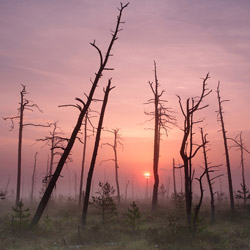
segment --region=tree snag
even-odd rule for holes
[[[112,37],[108,47],[105,56],[99,48],[95,43],[96,42],[90,43],[97,51],[99,55],[100,61],[100,65],[95,77],[94,81],[92,81],[92,86],[90,90],[89,95],[87,95],[87,101],[85,102],[79,98],[75,99],[81,104],[72,105],[68,105],[75,107],[79,109],[80,113],[75,126],[72,133],[67,145],[59,161],[56,169],[46,190],[40,202],[36,212],[32,220],[30,226],[36,226],[40,219],[47,204],[51,194],[54,188],[69,154],[73,146],[78,133],[81,127],[84,118],[89,108],[94,96],[95,91],[98,85],[99,81],[103,74],[104,70],[113,70],[110,68],[105,67],[111,55],[112,57],[111,51],[115,41],[118,39],[118,34],[121,30],[119,25],[123,23],[121,20],[123,10],[127,7],[129,3],[123,5],[121,2],[119,12],[115,29],[116,30],[111,32]]]
[[[116,182],[117,194],[118,203],[120,203],[120,198],[121,200],[120,193],[119,181],[118,174],[118,167],[119,169],[118,163],[117,146],[119,143],[122,147],[124,145],[121,142],[122,139],[120,133],[119,135],[119,130],[121,129],[114,129],[112,130],[104,130],[113,134],[114,135],[114,139],[113,144],[108,143],[104,143],[101,145],[106,145],[111,147],[113,149],[114,155],[114,159],[109,159],[104,161],[108,161],[110,160],[114,161],[115,165],[115,178]],[[104,162],[103,160],[102,162]]]
[[[94,170],[96,159],[98,151],[101,134],[105,111],[108,100],[109,92],[115,87],[111,87],[111,79],[109,79],[108,85],[104,91],[105,93],[102,107],[98,124],[96,135],[95,143],[90,166],[88,174],[85,192],[84,202],[83,206],[82,217],[82,225],[85,226],[86,224],[86,220],[89,202],[89,197],[90,195],[92,178]]]
[[[14,128],[14,120],[19,119],[19,127],[18,148],[18,156],[17,177],[16,198],[16,205],[20,202],[21,180],[22,160],[22,146],[23,130],[25,126],[47,127],[49,127],[49,125],[45,125],[30,123],[24,123],[24,114],[26,110],[31,111],[33,111],[33,108],[37,108],[41,113],[42,111],[38,106],[37,104],[31,104],[32,101],[29,100],[25,98],[25,95],[29,93],[26,92],[26,86],[21,84],[22,88],[21,92],[20,93],[21,98],[20,102],[20,106],[18,110],[18,115],[16,116],[6,117],[2,118],[5,120],[10,120],[11,122],[11,126],[10,130],[12,131]]]
[[[227,171],[228,177],[229,192],[230,200],[230,206],[232,215],[236,214],[235,213],[235,209],[233,192],[233,188],[231,172],[230,160],[229,156],[229,152],[228,148],[226,132],[223,115],[223,108],[222,103],[230,100],[221,100],[220,91],[220,82],[218,82],[217,91],[217,97],[218,101],[219,109],[217,112],[217,117],[221,124],[221,129],[223,137],[225,154],[226,160]]]
[[[154,180],[152,200],[152,211],[153,211],[157,208],[158,202],[159,175],[158,173],[159,161],[160,146],[161,134],[161,130],[163,129],[167,135],[169,127],[169,124],[175,125],[175,118],[171,115],[170,114],[171,110],[164,105],[167,101],[161,99],[161,98],[165,91],[164,90],[160,92],[159,93],[159,89],[160,85],[158,81],[157,74],[156,62],[154,62],[154,74],[155,82],[149,82],[149,85],[154,97],[153,98],[148,100],[145,104],[154,104],[154,111],[150,112],[145,112],[146,115],[153,116],[153,117],[150,121],[154,119],[154,147],[153,166]]]
[[[197,122],[193,122],[193,116],[195,112],[203,109],[209,106],[207,105],[201,106],[202,100],[212,92],[207,87],[207,81],[209,78],[209,74],[207,74],[203,81],[202,87],[202,91],[199,97],[193,98],[188,98],[186,101],[186,110],[184,110],[181,100],[181,97],[177,95],[181,111],[184,117],[184,130],[183,128],[184,133],[181,146],[180,152],[183,162],[185,181],[185,187],[186,209],[186,213],[189,226],[191,222],[192,204],[192,182],[194,173],[192,169],[191,159],[192,159],[203,145],[197,145],[196,149],[193,152],[193,139],[189,140],[193,135],[192,128],[194,124],[200,122],[201,120]],[[189,147],[190,151],[187,153],[188,142],[190,143]],[[189,104],[191,100],[191,105]]]

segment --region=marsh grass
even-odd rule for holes
[[[103,250],[149,250],[153,249],[188,250],[241,250],[250,249],[250,213],[238,213],[233,219],[227,210],[219,209],[216,214],[216,220],[214,224],[210,224],[210,215],[209,210],[204,207],[201,211],[196,229],[187,226],[186,223],[185,211],[181,208],[175,209],[170,205],[166,204],[162,204],[156,212],[152,213],[150,207],[139,202],[137,203],[142,216],[140,226],[137,231],[133,232],[130,225],[127,220],[126,213],[131,203],[124,204],[117,207],[118,214],[108,222],[103,224],[96,209],[90,209],[86,228],[82,229],[80,226],[81,208],[71,201],[51,204],[37,227],[31,230],[25,227],[13,230],[11,223],[12,204],[4,203],[0,203],[0,250],[28,250],[33,249],[37,250],[70,249]],[[34,214],[34,208],[31,208],[29,213]]]

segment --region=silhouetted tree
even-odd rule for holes
[[[85,102],[79,98],[75,98],[80,104],[73,105],[69,105],[77,108],[80,112],[78,119],[67,145],[59,161],[56,169],[48,186],[33,218],[31,222],[31,226],[36,225],[39,221],[47,204],[47,203],[59,177],[63,167],[73,146],[78,133],[82,125],[83,120],[89,108],[94,96],[95,91],[98,85],[99,81],[103,74],[105,70],[113,70],[106,67],[108,61],[111,55],[111,50],[115,42],[118,38],[118,34],[120,30],[120,24],[122,23],[121,18],[123,10],[128,6],[128,3],[124,5],[121,3],[119,10],[119,14],[117,18],[117,22],[116,27],[114,31],[112,31],[112,37],[105,55],[104,56],[102,52],[99,48],[95,43],[95,41],[91,44],[97,51],[99,55],[100,59],[100,65],[98,71],[95,75],[95,80],[90,82],[92,82],[92,86],[88,96],[87,94],[87,101]]]
[[[34,193],[36,178],[36,170],[37,158],[38,152],[36,152],[34,158],[34,163],[32,175],[31,191],[31,204],[32,206]]]
[[[220,82],[218,82],[217,91],[217,96],[219,108],[220,109],[216,112],[218,113],[217,118],[218,116],[218,121],[220,121],[221,125],[221,129],[223,137],[225,153],[227,170],[228,178],[229,191],[230,201],[231,212],[234,216],[235,212],[234,200],[233,191],[233,185],[232,181],[231,170],[229,154],[227,139],[225,126],[224,122],[223,113],[224,113],[222,103],[223,103],[229,100],[221,100],[220,91]]]
[[[204,195],[203,185],[202,183],[202,179],[206,173],[208,171],[204,170],[200,177],[201,178],[194,178],[199,181],[200,193],[200,198],[198,203],[195,208],[194,213],[193,224],[195,230],[196,228],[197,222],[199,213],[202,203]]]
[[[161,138],[161,130],[163,129],[167,136],[167,131],[169,128],[169,124],[175,124],[175,118],[170,114],[171,110],[165,106],[166,100],[162,100],[161,98],[163,94],[166,91],[159,91],[160,84],[159,84],[157,76],[157,71],[156,64],[154,61],[154,74],[155,82],[149,82],[149,85],[151,90],[153,94],[153,98],[148,100],[145,104],[154,104],[154,111],[150,112],[145,112],[146,115],[153,116],[152,121],[154,118],[154,151],[153,164],[154,182],[152,200],[152,210],[155,210],[157,206],[158,202],[158,197],[159,177],[158,171],[159,163],[160,142]]]
[[[84,133],[83,150],[82,161],[81,168],[80,185],[79,195],[78,204],[80,207],[81,203],[83,195],[83,179],[84,169],[86,153],[87,137],[87,129],[88,117],[88,113],[87,111],[85,116],[84,123]]]
[[[109,92],[115,87],[111,87],[111,79],[109,79],[108,85],[104,91],[105,93],[102,107],[98,124],[96,135],[95,143],[90,166],[87,179],[86,188],[83,207],[82,218],[82,225],[85,226],[86,224],[86,220],[88,209],[90,192],[91,190],[91,186],[94,169],[97,155],[98,151],[101,134],[105,111],[108,100]]]
[[[227,138],[234,142],[234,147],[236,147],[239,151],[240,149],[240,161],[242,176],[241,190],[238,190],[236,195],[235,198],[238,199],[243,199],[243,204],[244,212],[246,209],[246,205],[247,199],[250,199],[249,189],[246,187],[245,176],[244,156],[244,152],[250,154],[250,152],[245,148],[242,137],[242,131],[241,133],[237,135],[235,139],[231,138]]]
[[[200,106],[205,97],[209,95],[212,91],[207,88],[207,81],[209,78],[209,74],[207,74],[203,81],[202,87],[202,91],[199,97],[195,98],[188,98],[186,101],[186,105],[185,110],[181,101],[181,97],[177,95],[182,113],[184,117],[184,127],[183,129],[184,133],[181,146],[180,152],[181,158],[182,156],[185,178],[185,190],[186,212],[189,225],[191,221],[192,203],[192,185],[193,173],[192,166],[190,161],[196,154],[203,145],[203,144],[196,146],[196,150],[193,150],[193,140],[189,140],[193,135],[192,128],[194,123],[193,117],[194,113],[207,107],[209,105]],[[187,151],[188,144],[189,142],[189,146],[190,152]],[[191,105],[189,104],[191,100]]]
[[[209,166],[210,164],[209,160],[208,162],[208,157],[207,152],[210,150],[206,148],[208,143],[207,138],[207,134],[204,134],[203,129],[204,128],[200,128],[201,136],[203,147],[204,168],[206,175],[209,189],[210,197],[211,216],[211,221],[213,224],[215,217],[215,201],[214,197],[215,193],[213,190],[213,186],[215,179],[220,177],[224,174],[218,175],[216,176],[211,178],[210,173],[212,172],[216,172],[217,170],[215,169],[219,167],[222,165],[213,166]]]
[[[115,176],[117,192],[118,203],[120,203],[120,189],[119,185],[118,170],[119,166],[118,165],[118,161],[117,146],[119,143],[122,147],[124,145],[121,143],[121,139],[122,139],[120,134],[119,133],[119,129],[114,129],[112,130],[106,130],[114,135],[114,139],[113,144],[108,143],[104,143],[101,145],[106,145],[111,147],[113,149],[114,155],[114,159],[109,159],[104,161],[108,161],[110,160],[114,161],[115,165]],[[102,162],[104,162],[103,160]]]
[[[58,125],[58,121],[52,123],[50,123],[50,127],[52,127],[52,129],[53,130],[49,131],[49,135],[44,137],[45,138],[36,139],[37,142],[45,142],[45,144],[44,146],[48,145],[50,148],[50,156],[49,163],[48,174],[46,177],[48,182],[48,184],[51,179],[53,174],[53,166],[55,163],[55,157],[57,156],[61,156],[63,151],[65,150],[65,142],[68,142],[69,139],[64,137],[61,137],[64,135],[62,131]],[[70,160],[71,162],[71,158],[67,158]]]
[[[18,148],[18,156],[17,177],[16,198],[16,206],[20,200],[21,180],[22,160],[22,148],[23,130],[25,126],[27,126],[48,127],[50,125],[45,125],[30,123],[25,123],[24,120],[24,115],[25,111],[33,111],[34,108],[38,109],[41,113],[42,111],[38,106],[37,104],[32,103],[32,101],[25,98],[25,95],[28,94],[26,90],[26,86],[21,84],[22,88],[22,89],[20,93],[21,98],[20,102],[20,106],[18,110],[18,115],[16,116],[6,117],[2,118],[5,120],[10,120],[11,122],[11,127],[10,131],[14,129],[14,120],[18,119],[19,121],[19,127]]]

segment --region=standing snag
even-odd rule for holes
[[[101,145],[106,145],[111,147],[113,149],[114,153],[114,159],[109,159],[104,161],[108,161],[110,160],[114,161],[115,165],[115,178],[116,182],[117,194],[118,203],[120,203],[121,196],[120,195],[120,190],[118,174],[118,167],[119,169],[118,162],[117,146],[119,143],[122,147],[124,145],[121,143],[121,139],[122,139],[120,134],[119,133],[119,129],[114,129],[112,130],[106,130],[114,135],[114,139],[113,144],[108,143],[104,143]]]
[[[161,136],[161,130],[165,130],[166,136],[169,128],[169,124],[175,124],[175,118],[169,113],[171,112],[170,108],[169,108],[165,106],[166,100],[162,100],[161,98],[165,91],[159,91],[160,84],[159,84],[157,76],[157,71],[156,64],[154,61],[154,74],[155,82],[149,82],[149,85],[151,90],[153,94],[153,98],[148,100],[145,104],[154,104],[154,111],[150,112],[145,112],[146,115],[153,116],[152,121],[154,118],[154,149],[153,164],[154,182],[152,200],[152,210],[155,210],[158,204],[158,198],[159,176],[158,171],[159,163],[160,144]]]
[[[241,190],[238,190],[236,195],[235,198],[238,199],[243,199],[243,208],[245,213],[246,211],[247,199],[250,199],[250,195],[249,190],[246,185],[245,176],[245,171],[244,156],[244,152],[250,154],[250,153],[246,148],[244,145],[242,137],[242,131],[241,133],[237,135],[235,139],[231,138],[227,138],[233,141],[234,143],[233,147],[236,147],[239,151],[240,149],[240,161],[242,176]]]
[[[10,120],[11,122],[11,127],[10,131],[14,129],[14,120],[18,119],[19,121],[19,127],[18,148],[18,156],[17,177],[16,198],[16,205],[18,205],[20,200],[21,184],[21,180],[22,160],[22,148],[23,130],[25,126],[47,127],[50,125],[45,125],[30,123],[25,123],[24,120],[24,115],[25,111],[33,111],[34,108],[38,109],[41,113],[42,111],[38,106],[37,104],[32,103],[32,101],[25,98],[25,95],[28,94],[26,90],[26,86],[21,84],[22,88],[22,89],[20,93],[21,98],[20,102],[20,106],[18,110],[18,114],[17,116],[5,117],[2,119],[6,120]]]
[[[104,91],[105,93],[103,102],[99,119],[96,135],[95,143],[93,152],[91,162],[89,169],[86,186],[86,191],[85,195],[84,200],[82,215],[82,225],[85,226],[86,224],[87,213],[88,211],[89,199],[91,188],[92,179],[94,171],[95,164],[98,152],[99,145],[104,117],[107,103],[108,102],[109,92],[115,87],[111,87],[111,79],[109,79],[108,85]]]
[[[218,101],[219,109],[217,112],[217,117],[221,124],[221,129],[223,137],[225,154],[226,160],[227,171],[228,177],[229,192],[230,200],[230,204],[231,212],[234,216],[235,212],[234,198],[233,191],[233,185],[232,181],[231,170],[229,154],[228,145],[227,141],[228,139],[226,135],[226,132],[223,115],[223,108],[222,103],[227,101],[229,100],[221,100],[220,91],[220,82],[218,82],[217,91],[217,97]]]
[[[187,219],[189,225],[191,223],[192,203],[192,182],[194,173],[192,167],[191,161],[192,159],[203,145],[204,144],[198,145],[193,151],[193,126],[194,124],[202,121],[200,120],[196,123],[193,119],[194,113],[207,107],[209,105],[200,106],[205,97],[209,95],[212,91],[207,88],[207,81],[209,78],[209,74],[207,74],[203,81],[202,87],[202,91],[199,97],[195,98],[188,98],[186,101],[186,105],[185,110],[181,101],[181,97],[177,95],[181,111],[184,117],[184,126],[183,131],[184,133],[181,145],[180,154],[182,158],[183,162],[185,181],[185,187],[186,209]],[[189,153],[188,150],[188,145],[189,147]]]
[[[34,163],[32,176],[31,191],[31,204],[32,206],[35,191],[36,177],[36,170],[37,158],[38,152],[36,152],[34,158]]]

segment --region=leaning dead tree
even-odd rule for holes
[[[121,200],[120,193],[119,181],[118,174],[118,167],[119,169],[118,163],[118,159],[117,148],[118,144],[122,146],[124,145],[121,143],[121,139],[122,139],[120,134],[119,133],[119,129],[114,129],[112,130],[104,130],[113,134],[114,135],[114,139],[113,144],[108,143],[104,143],[101,145],[106,145],[111,147],[113,149],[114,155],[114,157],[115,158],[102,161],[102,162],[107,161],[114,161],[115,165],[115,178],[116,182],[117,194],[118,203],[120,203],[120,198]]]
[[[240,151],[240,164],[241,168],[242,176],[241,190],[238,190],[235,198],[238,199],[243,199],[243,207],[246,211],[247,199],[250,199],[250,196],[249,191],[246,185],[245,177],[245,173],[244,156],[244,152],[250,154],[250,152],[248,151],[244,145],[242,137],[242,131],[241,133],[237,135],[234,139],[232,138],[228,138],[228,139],[233,141],[234,143],[233,147],[236,147],[238,151],[239,149]]]
[[[152,200],[152,210],[155,210],[158,204],[158,199],[159,177],[158,171],[159,163],[160,143],[161,137],[161,133],[162,129],[167,135],[170,124],[175,126],[175,118],[171,114],[171,109],[165,106],[166,100],[162,100],[162,96],[165,91],[160,91],[159,89],[160,85],[157,77],[157,73],[156,62],[154,62],[154,74],[155,82],[150,82],[149,80],[149,85],[151,90],[153,94],[153,98],[149,99],[145,104],[154,104],[154,111],[150,112],[145,112],[146,115],[153,116],[149,121],[154,120],[154,149],[153,164],[154,182]]]
[[[22,147],[23,131],[24,127],[29,126],[43,127],[47,127],[50,125],[44,125],[32,123],[25,123],[24,120],[24,115],[26,111],[32,111],[33,113],[34,108],[42,112],[42,111],[38,106],[37,104],[32,103],[32,101],[25,98],[25,95],[28,94],[26,90],[26,86],[21,84],[22,88],[22,89],[20,93],[21,98],[20,102],[20,106],[18,109],[18,115],[14,116],[6,117],[2,118],[5,120],[10,120],[11,122],[11,126],[10,130],[14,130],[14,122],[15,120],[19,120],[19,126],[18,147],[18,156],[17,173],[17,177],[16,198],[16,204],[18,204],[20,200],[21,180],[22,160]]]
[[[109,92],[115,87],[111,87],[111,79],[109,79],[108,85],[104,91],[105,93],[101,111],[98,124],[96,135],[95,143],[90,166],[87,179],[86,188],[83,207],[82,218],[82,225],[85,226],[86,224],[87,213],[88,211],[89,199],[91,188],[92,179],[94,171],[95,164],[98,151],[101,134],[105,111],[108,100]]]
[[[209,74],[207,74],[203,81],[202,87],[202,91],[199,97],[191,98],[187,98],[185,109],[183,106],[181,99],[181,97],[177,95],[181,111],[184,117],[184,125],[183,132],[184,132],[182,141],[181,145],[180,154],[182,158],[183,162],[185,183],[185,191],[186,211],[188,223],[189,224],[191,223],[192,203],[192,182],[194,173],[192,167],[191,161],[195,156],[199,150],[204,145],[202,144],[198,145],[194,145],[193,140],[193,125],[202,121],[200,120],[196,122],[192,119],[195,112],[205,109],[208,105],[202,106],[202,102],[206,96],[207,96],[212,92],[207,87],[207,81],[209,78]],[[195,146],[195,149],[192,147]]]
[[[227,138],[224,120],[223,116],[223,112],[224,113],[222,104],[229,100],[221,100],[220,91],[220,82],[218,82],[217,91],[217,97],[218,101],[219,109],[217,112],[217,116],[218,120],[221,124],[221,129],[223,137],[226,162],[228,178],[229,191],[230,201],[231,212],[234,216],[235,212],[235,209],[233,191],[233,186],[231,173],[231,169],[230,162],[228,145]]]
[[[95,41],[93,43],[89,43],[97,50],[100,60],[100,65],[96,74],[93,82],[91,79],[92,86],[88,95],[85,94],[87,99],[85,102],[79,98],[75,99],[79,102],[75,105],[67,105],[72,106],[77,108],[80,112],[75,126],[69,140],[67,145],[59,161],[56,169],[46,190],[41,200],[34,216],[31,222],[31,226],[36,225],[39,221],[42,215],[58,179],[65,163],[70,153],[76,139],[79,131],[82,125],[83,120],[87,112],[94,97],[94,94],[97,87],[100,79],[103,75],[104,71],[111,70],[113,69],[106,66],[111,55],[112,57],[111,51],[113,46],[115,42],[118,38],[118,33],[121,31],[120,26],[123,22],[121,20],[122,15],[123,11],[128,5],[128,3],[124,5],[125,4],[120,4],[119,12],[116,25],[115,30],[111,32],[112,37],[107,49],[106,54],[104,54],[96,44]]]
[[[38,152],[36,152],[34,158],[34,163],[32,175],[31,188],[31,206],[33,203],[33,198],[35,190],[36,178],[36,172],[37,158]]]

